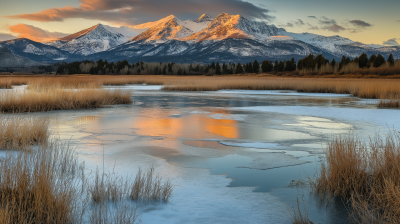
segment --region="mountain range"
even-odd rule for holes
[[[339,59],[344,55],[348,57],[356,57],[363,53],[372,54],[380,53],[386,58],[391,52],[395,58],[400,57],[400,47],[386,47],[376,48],[338,36],[325,36],[309,33],[292,33],[264,22],[249,20],[240,15],[232,15],[223,13],[214,18],[206,14],[194,20],[182,20],[172,15],[154,22],[150,22],[130,27],[115,27],[99,24],[81,31],[53,41],[41,43],[23,38],[0,42],[0,46],[7,49],[13,54],[31,62],[42,63],[51,63],[64,61],[95,60],[101,59],[111,61],[127,60],[131,62],[143,61],[154,62],[166,62],[171,61],[183,63],[208,63],[213,61],[226,62],[234,62],[256,60],[287,60],[293,57],[297,60],[306,56],[311,53],[315,55],[320,54],[329,59],[335,58]],[[6,63],[0,63],[4,67]],[[29,65],[33,64],[25,62]]]

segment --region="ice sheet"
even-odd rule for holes
[[[320,93],[308,93],[292,91],[268,90],[220,90],[216,92],[218,93],[233,94],[239,94],[258,95],[278,95],[297,96],[303,96],[322,97],[351,97],[351,95],[349,94],[340,94]]]

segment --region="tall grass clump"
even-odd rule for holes
[[[23,151],[19,151],[13,154],[9,154],[0,161],[0,197],[1,223],[78,223],[81,219],[82,215],[82,211],[79,206],[79,197],[76,186],[77,182],[73,180],[78,168],[77,159],[68,147],[55,140],[47,143],[47,145],[34,150],[30,150],[29,153]]]
[[[98,88],[102,88],[102,82],[97,79],[93,77],[79,77],[74,76],[70,77],[50,77],[34,78],[27,81],[28,83],[28,89],[42,90],[47,89],[55,89],[53,88],[62,89],[79,89]]]
[[[79,109],[98,108],[106,105],[127,104],[132,103],[130,91],[118,90],[90,89],[68,90],[53,88],[39,91],[27,90],[21,93],[15,92],[8,92],[0,93],[0,112],[7,113],[39,112],[58,110]]]
[[[151,167],[147,172],[143,172],[140,168],[137,174],[134,182],[131,188],[130,194],[130,198],[135,201],[144,202],[157,201],[168,202],[170,197],[172,193],[173,188],[169,180],[163,182],[162,177],[154,175],[154,167]]]
[[[12,84],[11,79],[5,78],[7,79],[0,79],[0,89],[12,89]]]
[[[329,143],[326,152],[326,163],[322,165],[319,177],[317,178],[315,186],[317,192],[321,194],[327,194],[333,196],[338,196],[346,200],[351,206],[352,216],[354,220],[360,223],[397,223],[400,218],[400,133],[392,131],[384,138],[380,136],[376,136],[367,143],[352,135],[334,137]]]
[[[0,149],[5,150],[24,149],[32,145],[43,145],[47,143],[49,135],[48,131],[48,127],[49,123],[47,119],[41,118],[25,118],[14,116],[6,116],[2,115],[4,116],[0,120]]]
[[[150,202],[163,202],[167,203],[172,194],[173,188],[169,180],[163,181],[163,178],[154,174],[154,169],[152,166],[147,172],[143,172],[140,167],[133,182],[132,182],[130,178],[123,178],[112,173],[104,173],[100,174],[98,169],[96,172],[93,181],[89,189],[89,194],[92,201],[96,203],[113,202],[117,202],[128,198],[134,201],[143,203]]]

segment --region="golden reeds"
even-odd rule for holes
[[[48,120],[43,118],[23,118],[15,116],[7,116],[3,115],[0,120],[0,149],[12,150],[17,149],[23,149],[29,146],[34,145],[41,145],[46,144],[49,136],[48,129]]]
[[[133,200],[143,202],[159,201],[168,202],[173,190],[172,186],[169,180],[163,182],[161,176],[154,176],[154,167],[152,167],[146,172],[148,173],[143,173],[140,167],[134,182],[131,188],[130,195],[129,197]]]
[[[164,90],[171,91],[215,91],[223,89],[262,90],[291,90],[301,92],[324,93],[350,94],[356,97],[381,100],[378,106],[383,107],[399,107],[400,97],[400,79],[377,79],[355,78],[297,78],[270,76],[201,76],[166,76],[158,75],[124,76],[120,75],[116,76],[105,75],[101,76],[73,76],[48,76],[18,77],[0,77],[0,80],[5,79],[10,79],[12,83],[17,82],[30,84],[29,88],[37,91],[51,88],[66,89],[74,89],[101,88],[102,85],[119,85],[136,84],[159,85],[164,85]],[[380,69],[386,69],[385,67]]]
[[[4,79],[0,79],[0,89],[12,89],[12,83],[11,79],[5,78],[7,79],[2,78]]]
[[[163,181],[162,177],[154,175],[154,169],[152,166],[145,174],[140,167],[133,183],[129,178],[123,178],[112,173],[111,174],[107,173],[99,174],[99,171],[97,170],[93,181],[88,190],[91,200],[97,203],[103,203],[107,201],[111,201],[115,202],[120,201],[125,197],[138,202],[155,202],[155,201],[167,203],[172,194],[173,188],[169,180]]]
[[[9,154],[0,161],[0,207],[1,213],[0,218],[2,223],[76,223],[80,220],[82,212],[78,206],[78,195],[76,189],[76,182],[72,179],[77,169],[77,161],[75,155],[64,145],[60,144],[56,141],[52,141],[36,150],[30,150],[29,153],[20,151],[15,154]]]
[[[371,138],[369,145],[352,135],[335,137],[329,142],[326,154],[326,164],[322,165],[320,176],[317,179],[315,186],[317,192],[334,196],[339,196],[348,200],[351,205],[353,219],[361,223],[397,223],[400,218],[400,133],[392,131],[384,139],[378,136]]]
[[[56,110],[77,109],[98,108],[105,105],[128,104],[132,102],[130,98],[131,94],[131,91],[117,90],[91,89],[65,90],[53,88],[40,91],[26,90],[22,93],[14,92],[6,92],[0,93],[0,112],[7,113],[39,112]]]

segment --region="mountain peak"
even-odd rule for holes
[[[199,23],[208,21],[212,21],[214,19],[208,14],[205,14],[201,15],[198,19],[194,20],[194,22]]]
[[[182,21],[175,17],[175,16],[172,15],[156,22],[161,22],[146,31],[135,37],[130,40],[131,41],[137,41],[144,40],[148,41],[153,40],[168,40],[179,39],[190,36],[194,32],[185,26],[185,22]]]
[[[279,29],[274,26],[270,26],[263,22],[251,21],[245,18],[240,15],[231,15],[227,13],[221,13],[209,24],[207,28],[186,38],[186,40],[195,40],[199,41],[208,40],[220,40],[232,38],[237,39],[265,39],[271,36],[277,36]]]
[[[70,53],[83,55],[87,55],[92,54],[98,52],[107,50],[120,44],[126,40],[124,35],[114,30],[110,26],[104,25],[100,23],[89,28],[70,35],[57,40],[45,43],[45,44],[59,48]]]
[[[168,16],[157,21],[144,23],[142,24],[137,25],[132,27],[132,28],[137,29],[148,29],[158,25],[162,23],[164,23],[171,20],[172,19],[177,18],[172,14]]]
[[[87,34],[94,30],[98,27],[102,25],[100,23],[96,25],[84,30],[78,32],[67,36],[59,39],[56,40],[58,41],[70,41],[74,39],[78,38]]]

